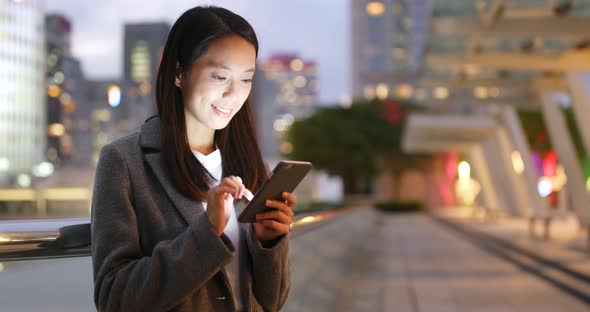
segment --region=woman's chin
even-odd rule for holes
[[[211,128],[215,130],[221,130],[226,128],[229,123],[230,122],[218,122],[210,125],[210,129]]]

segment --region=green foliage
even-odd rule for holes
[[[411,103],[403,103],[399,101],[357,101],[347,108],[339,106],[320,108],[312,115],[305,119],[297,121],[292,125],[287,133],[287,140],[292,143],[293,149],[291,153],[285,156],[292,159],[306,160],[312,162],[315,168],[326,170],[329,174],[343,177],[346,193],[358,192],[360,188],[359,180],[370,181],[377,175],[379,157],[387,161],[398,160],[400,165],[408,165],[405,161],[408,157],[401,151],[401,143],[405,120],[404,118],[409,110],[417,110],[416,106]]]
[[[542,114],[540,111],[519,111],[518,114],[523,127],[524,132],[530,147],[532,151],[538,152],[542,154],[546,154],[548,152],[552,149],[551,143],[546,128]]]
[[[389,201],[385,201],[387,202],[382,202],[375,204],[375,208],[376,208],[384,212],[392,213],[413,212],[419,212],[423,210],[423,205],[419,202],[407,202]]]
[[[519,111],[518,114],[521,122],[531,150],[539,153],[543,155],[549,152],[553,148],[543,116],[541,111]],[[577,125],[572,108],[562,109],[570,135],[578,156],[582,160],[586,158],[585,152],[582,144],[582,140]]]
[[[571,107],[564,109],[564,113],[566,120],[568,128],[570,134],[579,159],[583,162],[587,157],[583,146],[582,139],[577,123],[575,118],[573,109]]]
[[[287,156],[296,159],[307,160],[313,162],[315,167],[326,170],[329,174],[341,176],[350,175],[371,178],[377,174],[376,157],[385,152],[400,151],[401,134],[403,127],[402,123],[393,124],[384,118],[382,102],[373,101],[371,102],[355,102],[350,108],[339,107],[331,107],[321,108],[313,115],[305,119],[297,121],[292,125],[287,135],[288,140],[293,144],[293,151]]]

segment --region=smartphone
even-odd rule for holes
[[[312,168],[312,163],[301,161],[281,160],[273,170],[270,177],[265,181],[250,201],[246,199],[241,199],[239,205],[244,206],[242,211],[238,217],[238,221],[244,223],[252,223],[256,222],[256,214],[268,211],[276,208],[268,207],[264,204],[266,200],[277,200],[284,201],[281,193],[288,192],[292,193]],[[241,207],[237,207],[239,212]]]

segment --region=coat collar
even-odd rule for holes
[[[140,145],[144,152],[144,158],[147,163],[149,168],[151,169],[175,208],[176,208],[188,224],[194,223],[199,216],[204,213],[204,209],[202,203],[186,196],[176,188],[164,162],[164,158],[162,152],[162,148],[160,126],[160,117],[154,117],[147,120],[142,126],[140,132]],[[144,150],[154,150],[149,153]]]
[[[161,151],[162,147],[161,134],[161,122],[159,116],[155,116],[146,120],[144,124],[141,126],[140,133],[140,146],[143,148],[153,149]]]

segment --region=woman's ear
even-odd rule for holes
[[[182,69],[178,63],[176,65],[175,83],[175,85],[179,88],[181,88],[182,85],[183,73]]]

